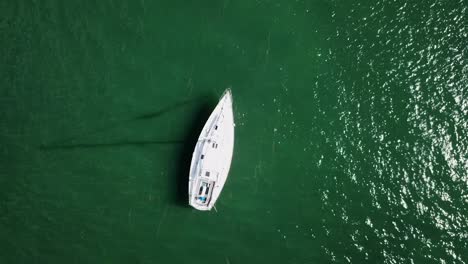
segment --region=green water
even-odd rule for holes
[[[302,1],[89,1],[73,2],[51,1],[1,1],[0,6],[0,263],[402,263],[468,263],[468,27],[467,0],[439,1],[342,1],[324,0]],[[198,130],[226,87],[232,87],[235,108],[236,138],[232,170],[217,205],[217,211],[199,212],[186,206],[187,168]]]

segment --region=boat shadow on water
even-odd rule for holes
[[[186,130],[187,131],[183,137],[183,143],[179,153],[177,164],[176,174],[174,186],[176,187],[175,194],[175,201],[177,205],[184,207],[189,207],[188,201],[188,185],[192,155],[196,144],[205,123],[216,105],[215,98],[208,98],[200,104],[197,110],[195,111],[192,119]]]
[[[196,100],[184,100],[163,108],[157,111],[150,112],[132,117],[132,118],[115,121],[102,127],[96,128],[78,135],[54,141],[47,144],[43,144],[38,147],[41,151],[60,150],[71,150],[75,149],[98,148],[116,147],[135,146],[159,145],[180,144],[185,143],[181,140],[126,140],[128,139],[120,140],[115,140],[111,142],[84,142],[76,143],[76,141],[81,141],[87,138],[100,133],[105,133],[117,128],[130,125],[132,123],[157,119],[189,104],[196,102]]]
[[[43,145],[39,146],[39,149],[44,151],[51,150],[69,150],[78,149],[97,148],[116,147],[139,146],[160,145],[164,145],[181,144],[184,142],[180,140],[165,140],[167,141],[159,140],[148,140],[144,141],[134,140],[122,140],[118,141],[104,143],[83,143],[75,144],[53,145]]]
[[[175,159],[176,160],[174,174],[170,173],[169,176],[173,180],[172,184],[173,188],[174,196],[173,200],[177,206],[189,207],[188,200],[188,184],[192,154],[203,127],[210,115],[216,105],[216,98],[208,96],[204,96],[200,98],[192,100],[182,101],[164,108],[158,111],[151,112],[128,119],[115,122],[103,127],[97,128],[84,133],[38,146],[39,151],[63,151],[100,148],[118,148],[132,146],[139,146],[143,147],[153,145],[174,145],[179,146]],[[83,142],[86,138],[102,132],[104,133],[121,126],[125,126],[137,121],[153,120],[165,115],[186,105],[195,103],[193,114],[189,115],[188,120],[181,139],[173,140],[117,140],[109,142]]]

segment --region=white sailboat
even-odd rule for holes
[[[226,181],[229,171],[233,154],[234,140],[234,124],[231,89],[227,89],[223,94],[219,102],[205,124],[197,142],[192,157],[189,180],[189,204],[196,209],[205,211],[209,210],[213,207],[221,192]]]

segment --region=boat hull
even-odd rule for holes
[[[219,102],[205,124],[196,144],[192,157],[189,179],[189,204],[196,209],[205,211],[211,210],[219,197],[227,178],[229,172],[232,159],[234,144],[234,122],[232,104],[232,95],[229,89],[224,92]]]

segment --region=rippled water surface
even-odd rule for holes
[[[465,0],[441,1],[224,1],[181,1],[87,1],[77,4],[58,1],[2,2],[0,10],[0,263],[324,263],[468,263],[468,5]],[[234,97],[236,126],[236,145],[230,176],[214,212],[197,212],[185,205],[187,166],[198,130],[222,91],[231,85]]]

